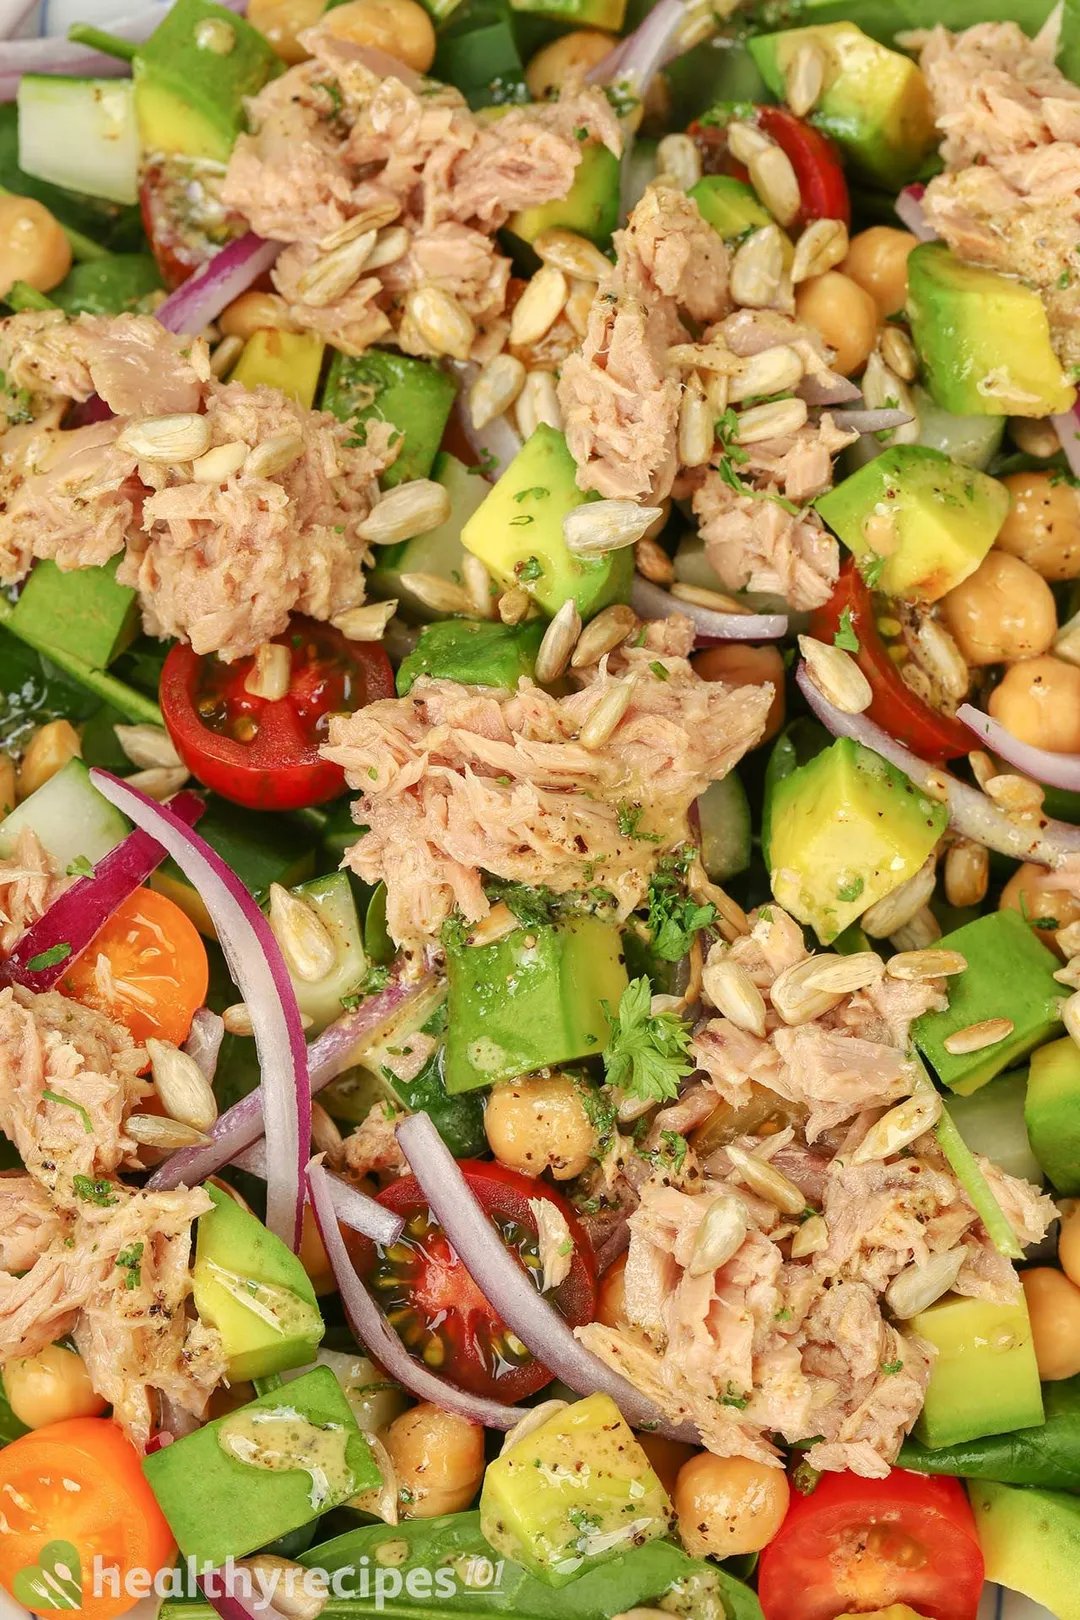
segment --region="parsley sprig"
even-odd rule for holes
[[[621,996],[616,1016],[605,1002],[604,1007],[611,1024],[611,1033],[603,1055],[607,1082],[639,1101],[662,1101],[678,1095],[679,1082],[694,1069],[688,1055],[690,1032],[678,1017],[670,1012],[652,1014],[651,1009],[651,987],[648,979],[643,976],[631,981]]]
[[[649,905],[648,920],[654,952],[665,961],[679,961],[686,953],[696,932],[712,923],[716,914],[712,903],[699,904],[685,893],[682,880],[694,852],[690,846],[686,847],[661,860],[649,884],[648,899]]]

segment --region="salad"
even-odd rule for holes
[[[1019,0],[1014,21],[915,0],[654,0],[179,0],[59,38],[26,39],[23,0],[0,3],[0,1587],[25,1610],[115,1620],[144,1599],[165,1620],[512,1614],[546,1620],[972,1620],[996,1584],[1063,1620],[1080,1614],[1080,11]]]

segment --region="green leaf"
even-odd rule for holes
[[[1014,1260],[1023,1260],[1024,1251],[969,1147],[943,1104],[941,1116],[934,1129],[939,1145],[961,1186],[979,1215],[994,1246],[1004,1257]],[[913,1055],[922,1089],[933,1087],[933,1083],[919,1059]]]
[[[898,1461],[899,1466],[925,1472],[991,1480],[1005,1483],[1075,1491],[1080,1477],[1080,1376],[1043,1384],[1045,1422],[1041,1425],[933,1449],[909,1439],[904,1442]]]
[[[652,1015],[651,1010],[651,985],[645,976],[631,981],[621,997],[617,1017],[604,1005],[612,1026],[608,1044],[603,1054],[607,1082],[639,1100],[667,1101],[677,1095],[680,1080],[693,1071],[693,1064],[687,1057],[691,1033],[678,1017],[669,1012]]]
[[[33,957],[27,963],[28,971],[37,972],[42,971],[66,960],[71,954],[72,946],[67,942],[60,942]]]
[[[852,623],[852,612],[850,607],[845,607],[842,611],[838,628],[833,637],[833,644],[836,648],[853,653],[858,653],[860,649],[860,643]]]

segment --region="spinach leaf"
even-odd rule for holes
[[[66,675],[48,659],[0,626],[0,749],[19,756],[34,729],[56,718],[66,718],[77,724],[89,718],[100,706],[100,698]]]
[[[910,1439],[904,1442],[898,1461],[899,1466],[925,1472],[986,1479],[1007,1483],[1077,1491],[1080,1486],[1080,1376],[1042,1385],[1046,1420],[1042,1425],[935,1449],[925,1447]]]
[[[152,295],[163,287],[155,260],[149,254],[111,254],[100,258],[75,264],[65,279],[52,292],[53,301],[70,316],[85,313],[95,315],[117,315],[124,312],[148,312]]]

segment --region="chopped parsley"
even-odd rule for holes
[[[843,883],[837,885],[836,894],[838,899],[843,902],[852,902],[857,900],[863,892],[865,885],[863,876],[857,875]]]
[[[792,1484],[801,1495],[808,1496],[815,1490],[822,1476],[820,1471],[812,1467],[803,1457],[792,1472],[791,1477]]]
[[[133,1290],[138,1287],[141,1277],[141,1265],[144,1248],[143,1241],[138,1241],[121,1251],[114,1262],[115,1266],[125,1272],[124,1287],[128,1290]]]
[[[639,804],[631,804],[625,800],[618,803],[617,810],[617,821],[619,833],[623,837],[643,841],[660,842],[659,834],[639,831],[640,822],[645,808]]]
[[[621,996],[616,1015],[607,1003],[602,1004],[611,1024],[609,1039],[603,1054],[607,1082],[639,1101],[660,1101],[672,1099],[678,1094],[679,1082],[694,1069],[688,1057],[690,1030],[671,1012],[652,1014],[651,1009],[651,987],[648,979],[643,976],[631,981]]]
[[[902,1357],[881,1365],[881,1373],[889,1376],[897,1374],[902,1371],[904,1364]]]
[[[371,963],[355,992],[340,997],[340,1003],[345,1011],[354,1011],[369,996],[385,988],[390,983],[391,977],[390,969],[383,965]]]
[[[93,875],[94,869],[92,864],[85,855],[79,855],[68,864],[65,870],[65,875],[75,877],[88,877]]]
[[[661,860],[649,884],[648,899],[649,903],[648,924],[652,934],[653,951],[665,961],[679,961],[689,948],[693,937],[698,930],[711,924],[715,917],[715,908],[711,903],[699,904],[684,892],[682,880],[694,850],[689,845],[683,850]]]
[[[468,472],[478,476],[485,476],[494,475],[498,470],[498,461],[494,454],[488,449],[483,449],[479,454],[479,460],[478,465],[469,467]]]
[[[27,963],[28,971],[39,972],[63,962],[71,955],[72,948],[69,942],[59,942],[31,958]]]
[[[733,1407],[740,1411],[745,1409],[749,1403],[750,1395],[746,1393],[739,1393],[730,1382],[725,1393],[717,1398],[720,1404]]]
[[[44,1089],[41,1094],[44,1099],[71,1108],[81,1115],[85,1133],[93,1135],[93,1126],[88,1113],[84,1106],[73,1099],[65,1095],[50,1089]]]
[[[641,104],[640,97],[636,95],[627,80],[603,87],[604,93],[617,117],[623,120],[633,114]]]
[[[77,1198],[101,1208],[115,1206],[119,1201],[114,1194],[113,1184],[106,1178],[92,1179],[86,1175],[76,1174],[72,1180],[73,1189]]]
[[[552,910],[554,897],[549,889],[542,886],[534,887],[501,879],[490,879],[486,886],[489,899],[504,902],[522,927],[538,928],[550,925],[553,919]]]
[[[653,1161],[658,1167],[670,1170],[673,1175],[680,1175],[689,1150],[689,1145],[685,1137],[676,1131],[662,1130],[660,1137],[661,1147],[653,1154]]]
[[[833,645],[838,649],[857,654],[860,650],[860,643],[852,622],[852,610],[849,605],[842,610],[838,628],[833,637]]]
[[[583,1080],[574,1087],[597,1138],[596,1146],[592,1157],[602,1158],[610,1143],[616,1124],[616,1109],[609,1094]]]
[[[518,580],[523,583],[530,583],[539,579],[544,573],[543,567],[539,560],[536,556],[530,556],[527,560],[516,565],[514,571]]]
[[[509,519],[509,526],[517,526],[522,527],[530,525],[535,521],[534,517],[529,514],[520,514],[513,518]]]
[[[868,589],[873,590],[879,585],[885,562],[885,558],[873,551],[869,551],[857,561],[857,568]]]
[[[9,427],[27,423],[33,420],[32,399],[31,392],[27,388],[14,389],[9,387],[5,374],[0,370],[0,393],[4,396],[2,408]]]
[[[670,679],[670,674],[665,665],[658,660],[654,660],[649,664],[650,671],[659,679],[666,682]]]
[[[1071,271],[1066,267],[1062,271],[1057,279],[1056,284],[1057,288],[1063,290],[1069,287],[1071,283]]]
[[[542,499],[548,496],[550,492],[547,488],[540,486],[535,486],[518,491],[512,498],[518,504],[528,498]]]

